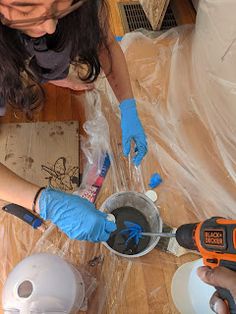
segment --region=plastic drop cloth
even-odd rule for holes
[[[143,192],[148,189],[149,179],[152,173],[159,172],[165,181],[155,190],[158,194],[158,204],[163,221],[172,226],[193,222],[215,215],[234,218],[236,209],[236,167],[235,163],[236,149],[236,107],[236,23],[235,16],[236,4],[234,0],[202,0],[199,5],[199,9],[196,26],[187,26],[176,28],[164,33],[132,33],[125,36],[121,44],[126,56],[139,113],[148,136],[149,151],[140,168],[134,168],[130,161],[122,157],[121,140],[119,131],[119,113],[116,100],[105,79],[101,77],[97,85],[97,90],[80,97],[85,105],[87,121],[84,127],[89,135],[83,139],[83,147],[87,160],[81,190],[90,184],[91,167],[100,168],[106,151],[110,153],[112,164],[96,202],[98,209],[107,197],[118,191],[132,190]],[[98,287],[90,299],[88,313],[131,313],[177,313],[172,302],[170,293],[171,279],[178,265],[192,258],[187,256],[178,258],[155,249],[146,256],[133,260],[119,258],[111,253],[102,245],[69,240],[54,227],[50,227],[43,235],[38,231],[34,231],[24,224],[11,218],[4,213],[0,213],[1,287],[10,271],[23,257],[35,252],[54,252],[77,265],[82,265],[89,273],[97,278]]]

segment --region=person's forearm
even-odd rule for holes
[[[20,205],[29,209],[31,209],[35,195],[39,188],[38,186],[31,183],[21,178],[14,173],[10,170],[0,163],[0,199]]]
[[[113,91],[119,102],[124,101],[122,100],[133,98],[133,94],[131,85],[127,66],[125,58],[122,50],[119,45],[112,36],[109,42],[109,47],[111,58],[109,56],[107,49],[102,49],[99,56],[100,62],[103,70],[113,90]]]

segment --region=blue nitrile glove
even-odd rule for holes
[[[121,119],[122,139],[123,153],[126,157],[129,155],[131,148],[131,143],[132,139],[136,144],[135,149],[136,154],[134,158],[133,157],[133,162],[135,166],[139,166],[143,158],[147,152],[147,145],[146,136],[143,129],[142,125],[137,112],[135,99],[126,99],[120,103]]]
[[[42,192],[39,199],[40,216],[45,220],[50,220],[62,230],[70,239],[84,240],[94,242],[108,241],[110,233],[116,230],[116,223],[107,220],[107,214],[101,212],[96,209],[93,203],[79,196],[70,194],[49,188],[45,188]]]

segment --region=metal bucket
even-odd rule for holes
[[[122,192],[116,193],[110,196],[101,206],[100,210],[104,212],[110,213],[116,209],[119,208],[128,206],[136,209],[143,215],[144,215],[148,222],[149,223],[151,232],[162,232],[162,221],[158,210],[154,203],[145,195],[137,192],[131,191],[127,192]],[[112,252],[120,256],[128,258],[134,258],[139,257],[145,255],[151,251],[157,244],[160,238],[161,237],[150,237],[150,241],[145,249],[137,254],[131,255],[125,254],[118,252],[111,247],[105,242],[103,244]]]

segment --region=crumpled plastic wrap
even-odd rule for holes
[[[144,124],[149,140],[149,153],[143,164],[143,175],[148,177],[155,170],[159,170],[164,178],[164,184],[159,188],[160,202],[173,214],[183,210],[187,218],[193,215],[199,219],[203,219],[212,215],[218,215],[233,218],[235,213],[236,189],[235,183],[236,129],[235,89],[236,77],[234,69],[236,61],[235,57],[236,49],[235,37],[236,31],[236,25],[232,11],[235,7],[235,1],[222,2],[200,1],[196,26],[186,26],[172,29],[153,39],[138,33],[129,34],[124,38],[122,45],[127,60],[140,115]],[[183,222],[183,215],[179,219],[174,216],[174,222],[178,224]],[[223,22],[226,15],[228,19],[227,26]]]
[[[96,86],[97,90],[80,97],[86,109],[86,120],[85,129],[88,135],[83,140],[83,146],[87,159],[81,189],[91,182],[87,180],[91,167],[96,170],[94,176],[99,173],[105,153],[109,152],[111,159],[111,166],[98,196],[96,203],[98,209],[108,196],[118,191],[133,190],[140,192],[147,190],[150,177],[154,172],[160,172],[164,182],[155,189],[158,195],[157,203],[163,220],[168,225],[175,226],[196,221],[217,215],[234,219],[236,208],[236,167],[235,163],[236,151],[236,71],[236,25],[235,14],[236,4],[234,0],[202,0],[199,5],[199,9],[196,26],[187,26],[176,28],[164,33],[133,33],[125,35],[121,43],[128,65],[134,93],[137,100],[138,110],[148,137],[149,151],[140,168],[135,168],[131,162],[131,158],[125,159],[122,154],[119,113],[117,102],[105,78],[101,77]],[[177,313],[172,301],[170,290],[172,276],[179,265],[195,257],[187,255],[179,258],[155,249],[146,256],[131,260],[118,257],[112,254],[102,245],[69,240],[52,225],[43,235],[38,231],[34,231],[23,223],[13,219],[4,213],[0,213],[1,255],[1,287],[10,270],[24,257],[35,252],[49,252],[61,255],[74,264],[81,265],[93,276],[97,278],[98,286],[89,301],[88,313],[137,313]]]

